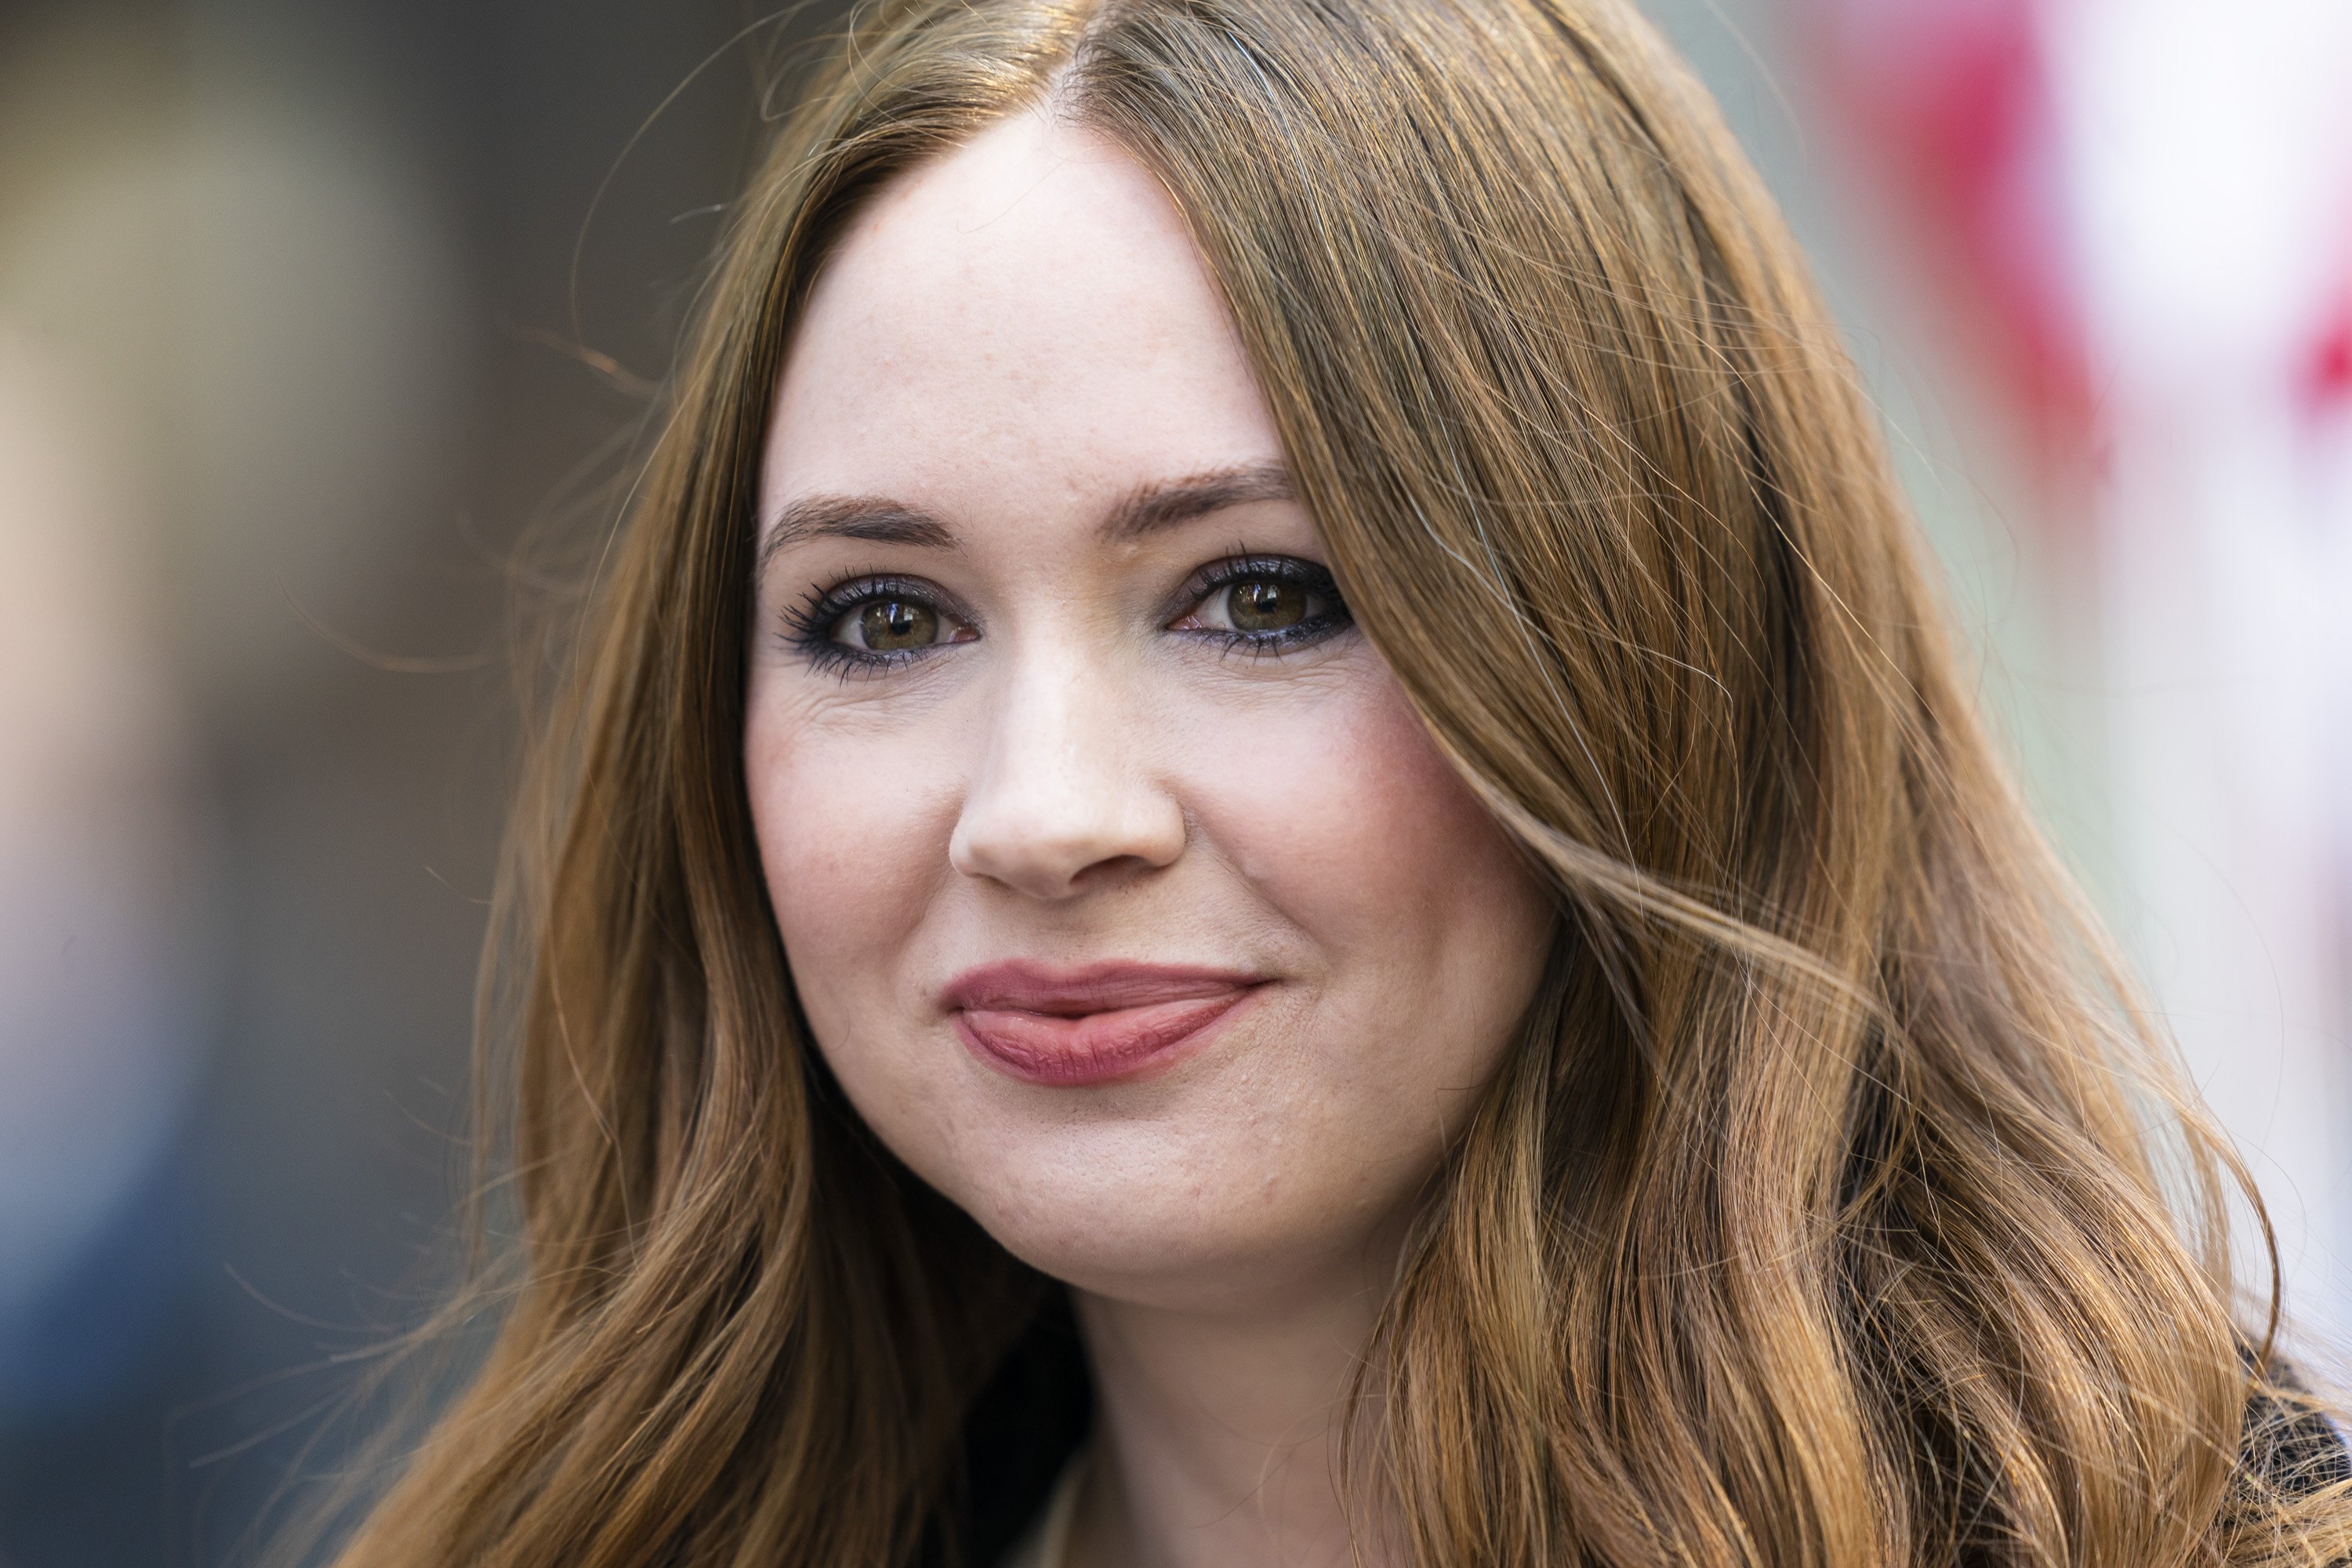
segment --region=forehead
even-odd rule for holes
[[[811,491],[873,493],[949,506],[989,497],[1032,505],[1054,497],[1091,502],[1161,476],[1279,457],[1280,446],[1223,304],[1177,212],[1154,178],[1121,150],[1095,134],[1024,112],[887,185],[858,216],[820,276],[789,352],[770,433],[762,487],[771,506]]]

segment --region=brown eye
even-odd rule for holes
[[[927,647],[939,640],[940,616],[930,606],[906,598],[886,597],[870,601],[855,614],[857,637],[865,648],[876,652],[892,652]]]
[[[1251,578],[1234,584],[1228,589],[1228,614],[1234,629],[1247,633],[1265,633],[1282,631],[1298,625],[1307,616],[1309,595],[1301,585],[1269,578]]]
[[[1329,572],[1315,563],[1293,559],[1230,557],[1203,568],[1186,593],[1200,593],[1192,611],[1167,629],[1192,634],[1224,650],[1242,649],[1254,656],[1271,657],[1315,644],[1349,627],[1351,619]]]

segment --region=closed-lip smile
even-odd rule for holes
[[[1171,1064],[1265,982],[1262,975],[1217,967],[1111,961],[1071,968],[1013,959],[968,969],[945,986],[941,998],[965,1047],[982,1063],[1022,1081],[1054,1087],[1082,1087],[1135,1079]]]

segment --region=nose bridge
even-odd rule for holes
[[[1118,861],[1163,867],[1181,851],[1184,833],[1181,809],[1151,775],[1146,702],[1130,663],[1076,637],[1050,637],[1009,652],[999,669],[984,740],[950,847],[956,868],[1041,897],[1063,897],[1078,890],[1087,870]]]

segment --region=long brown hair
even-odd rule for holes
[[[1023,108],[1064,115],[1117,140],[1164,183],[1225,294],[1349,603],[1461,776],[1557,886],[1560,940],[1520,1040],[1433,1186],[1354,1393],[1346,1467],[1368,1550],[1434,1568],[1592,1564],[2321,1563],[2352,1548],[2352,1503],[2245,1462],[2267,1440],[2269,1319],[2233,1317],[2225,1203],[2239,1173],[2037,837],[1978,720],[1873,418],[1790,241],[1703,94],[1621,0],[871,0],[803,88],[739,209],[514,834],[507,933],[489,973],[515,1004],[487,1041],[520,1208],[522,1275],[488,1359],[343,1554],[345,1568],[887,1567],[954,1552],[974,1401],[1053,1290],[883,1153],[828,1081],[796,1008],[752,837],[740,753],[756,471],[792,323],[845,218],[882,183]]]

